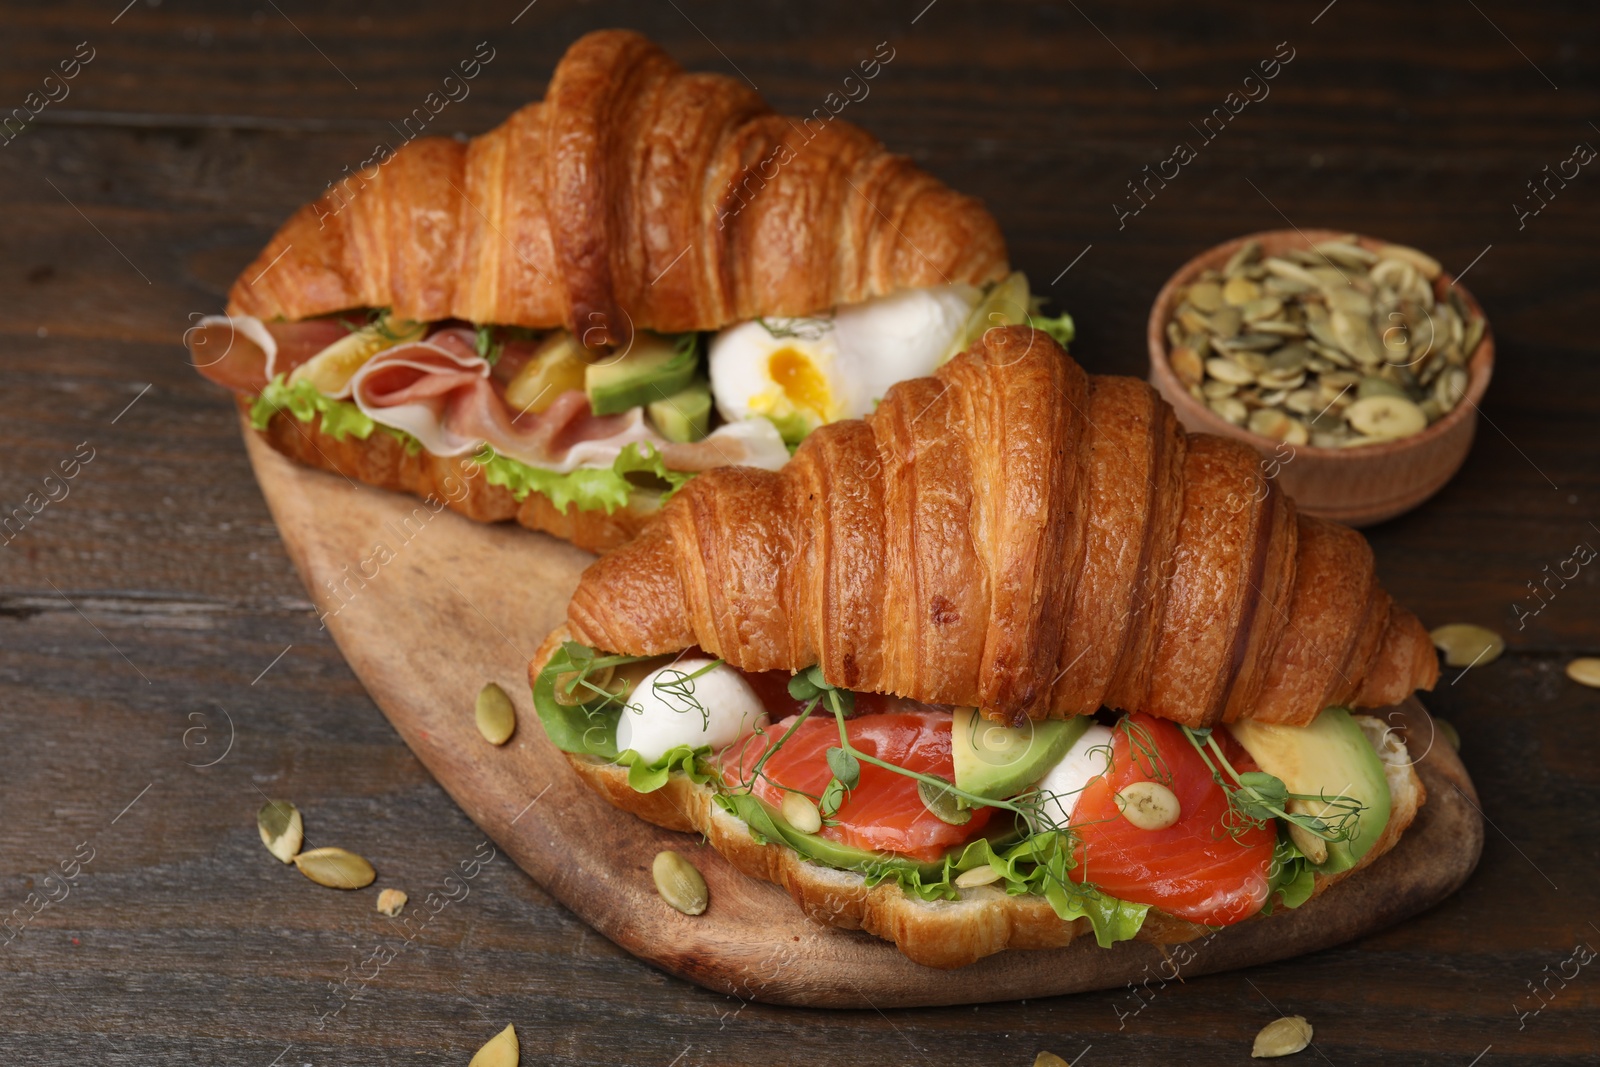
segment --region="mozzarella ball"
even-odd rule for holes
[[[618,751],[634,750],[642,760],[650,764],[678,745],[717,750],[733,743],[746,733],[770,721],[765,709],[750,684],[733,668],[722,663],[695,677],[688,677],[716,662],[706,658],[684,659],[658,669],[643,678],[630,695],[618,721],[616,741]]]
[[[1041,820],[1058,829],[1067,827],[1083,789],[1091,780],[1106,773],[1109,767],[1113,732],[1110,728],[1096,724],[1090,725],[1039,783]]]

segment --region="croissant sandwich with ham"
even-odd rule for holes
[[[957,967],[1006,948],[1061,946],[1091,932],[1103,946],[1131,938],[1170,943],[1300,904],[1371,863],[1396,843],[1426,798],[1399,731],[1354,709],[1388,706],[1437,681],[1437,659],[1422,625],[1375,582],[1372,551],[1357,532],[1305,515],[1266,478],[1252,449],[1226,438],[1184,434],[1169,407],[1141,380],[1086,375],[1045,333],[1018,326],[991,329],[933,375],[896,384],[871,416],[818,428],[780,471],[721,467],[691,481],[634,540],[586,569],[561,626],[529,665],[536,706],[547,736],[588,784],[615,805],[668,828],[699,832],[746,874],[782,883],[813,918],[887,937],[920,964]]]
[[[623,542],[693,474],[722,466],[781,467],[796,444],[820,424],[866,414],[896,380],[928,374],[984,327],[1032,320],[1066,340],[1070,319],[1041,320],[1024,278],[1009,272],[999,228],[977,200],[955,193],[825,107],[794,119],[775,114],[743,81],[682,71],[662,50],[631,31],[599,31],[577,40],[556,67],[545,97],[469,143],[440,137],[412,140],[298,210],[231,287],[226,315],[205,318],[186,337],[196,367],[236,393],[258,431],[289,457],[381,487],[441,497],[475,520],[514,520],[599,551]],[[887,43],[860,65],[866,79],[894,58]],[[441,491],[462,474],[470,492]]]

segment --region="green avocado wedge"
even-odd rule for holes
[[[968,792],[991,799],[1004,799],[1022,792],[1042,779],[1062,758],[1093,721],[1089,716],[1031,722],[1022,728],[1007,727],[984,718],[973,708],[956,708],[953,714],[952,747],[955,786]]]
[[[1281,779],[1290,792],[1312,796],[1347,796],[1362,804],[1353,840],[1326,842],[1298,827],[1290,827],[1291,836],[1319,874],[1334,874],[1348,869],[1361,860],[1383,833],[1390,816],[1391,800],[1382,762],[1359,725],[1344,707],[1329,707],[1305,727],[1240,721],[1226,727],[1264,771]],[[1332,810],[1317,801],[1291,801],[1299,812],[1319,817]]]
[[[639,331],[628,351],[588,365],[585,372],[585,385],[592,411],[597,415],[615,414],[678,394],[690,385],[694,378],[699,359],[698,347],[692,334],[679,339]]]

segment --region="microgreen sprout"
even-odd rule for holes
[[[1359,817],[1366,806],[1348,795],[1311,795],[1290,792],[1280,778],[1262,771],[1239,772],[1230,762],[1211,728],[1193,728],[1182,726],[1183,731],[1227,796],[1230,810],[1224,824],[1229,833],[1236,837],[1252,826],[1264,826],[1270,819],[1278,818],[1326,842],[1353,841],[1359,835]],[[1321,804],[1321,815],[1314,815],[1292,810],[1295,802]]]

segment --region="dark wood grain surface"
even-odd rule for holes
[[[1589,165],[1520,223],[1516,206],[1583,141],[1600,147],[1600,17],[1583,2],[1190,4],[718,3],[213,4],[5,4],[0,19],[0,113],[10,112],[86,41],[94,56],[25,133],[0,146],[0,502],[6,515],[49,487],[59,499],[7,532],[0,558],[0,911],[15,934],[0,949],[0,1062],[23,1064],[461,1064],[497,1029],[516,1024],[528,1063],[829,1063],[1028,1064],[1043,1047],[1081,1064],[1244,1063],[1252,1034],[1281,1011],[1309,1016],[1318,1035],[1299,1063],[1594,1063],[1600,1026],[1599,941],[1600,699],[1561,674],[1571,656],[1600,653],[1599,566],[1532,594],[1583,543],[1600,545],[1599,172]],[[1509,650],[1496,664],[1446,673],[1429,706],[1456,724],[1491,827],[1480,870],[1455,898],[1401,927],[1304,959],[1138,990],[953,1009],[810,1012],[748,1004],[663,976],[592,933],[503,859],[483,866],[461,898],[403,940],[363,896],[319,889],[264,855],[251,822],[264,794],[290,797],[305,811],[310,840],[357,848],[416,900],[439,888],[483,840],[390,729],[319,626],[251,478],[229,401],[190,370],[178,342],[190,316],[219,309],[225,288],[287,213],[359,162],[482,40],[496,57],[429,132],[480,132],[540,92],[551,65],[571,38],[600,25],[629,25],[657,37],[688,66],[746,75],[780,108],[809,111],[884,39],[896,56],[847,116],[994,208],[1015,262],[1079,319],[1078,357],[1092,370],[1143,373],[1142,318],[1166,274],[1196,251],[1236,233],[1290,224],[1349,228],[1420,246],[1466,277],[1491,316],[1501,353],[1477,442],[1460,476],[1423,509],[1370,531],[1385,584],[1430,624],[1473,620],[1504,632]],[[1115,203],[1213,108],[1285,40],[1295,57],[1198,157],[1120,229]]]

